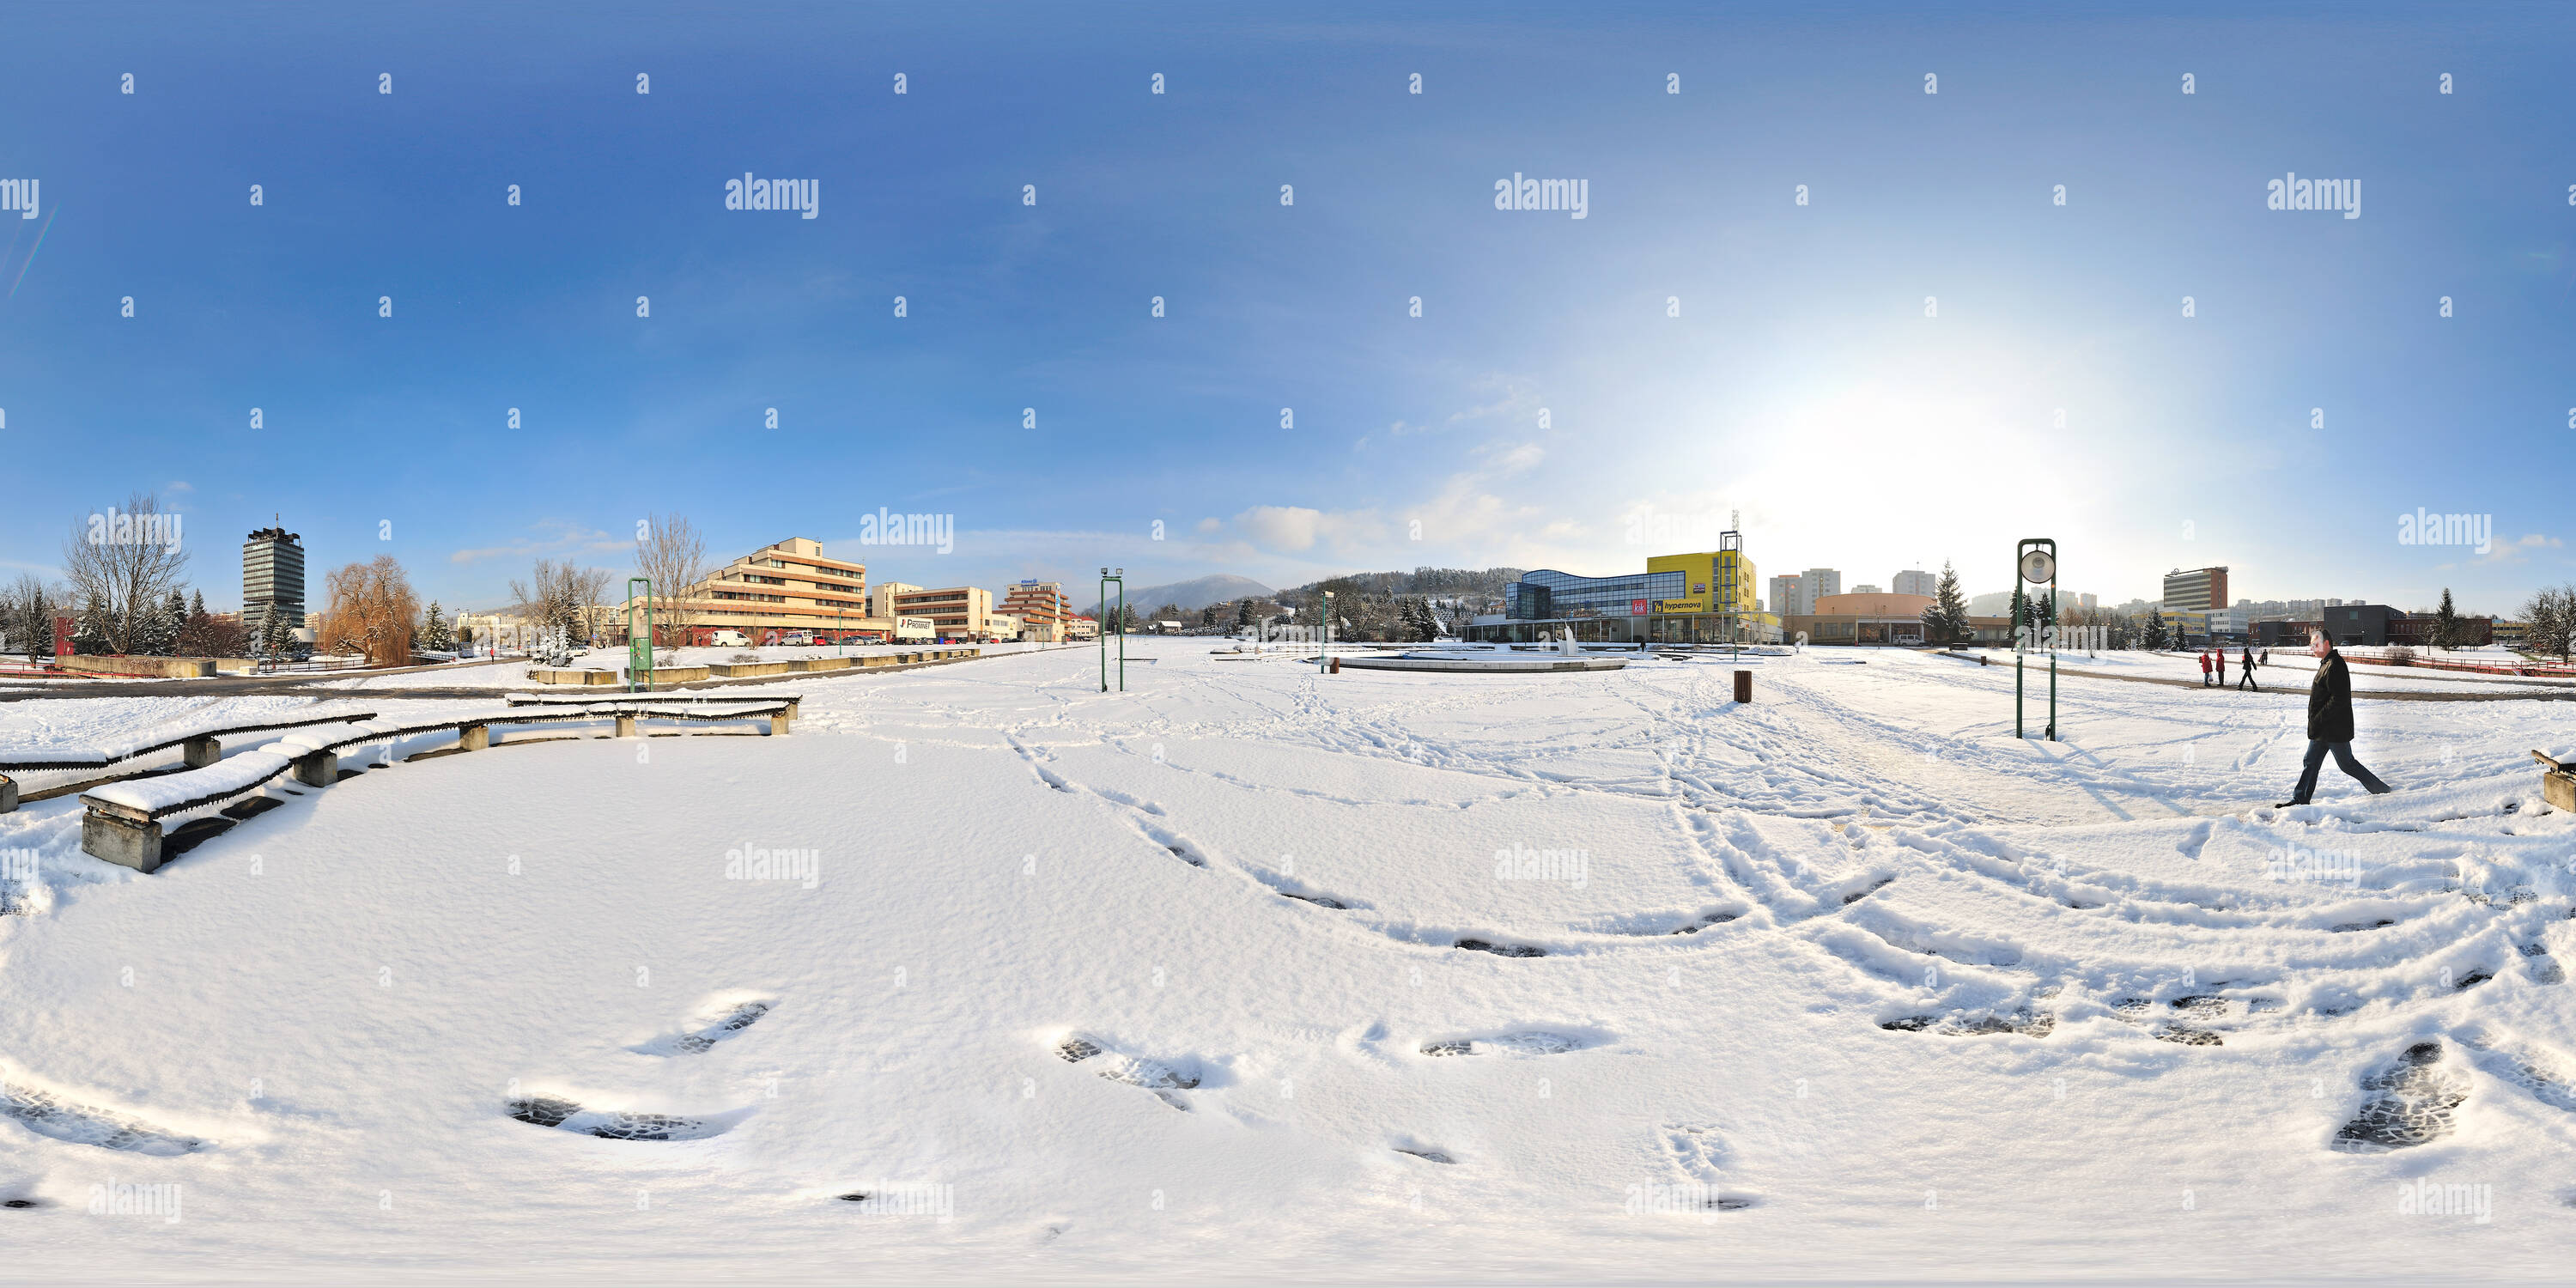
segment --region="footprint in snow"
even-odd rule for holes
[[[1505,957],[1522,958],[1544,957],[1546,953],[1543,948],[1526,945],[1499,944],[1479,938],[1461,938],[1454,942],[1454,947],[1465,950],[1486,952]]]
[[[0,1116],[18,1121],[29,1130],[64,1142],[156,1156],[179,1156],[207,1148],[209,1142],[158,1128],[145,1122],[108,1111],[61,1100],[45,1092],[25,1087],[0,1084]]]
[[[1188,1112],[1190,1107],[1176,1092],[1199,1088],[1202,1079],[1194,1072],[1187,1072],[1153,1059],[1115,1052],[1099,1042],[1081,1035],[1069,1035],[1054,1046],[1055,1053],[1067,1062],[1082,1063],[1096,1059],[1103,1061],[1094,1068],[1102,1077],[1151,1091],[1163,1102],[1180,1111]]]
[[[1915,1015],[1880,1022],[1879,1027],[1885,1030],[1907,1032],[1931,1032],[1946,1036],[1984,1036],[2010,1033],[2033,1038],[2043,1038],[2053,1031],[2055,1018],[2053,1014],[2023,1008],[2008,1014],[1969,1015],[1954,1013],[1947,1016]]]
[[[1661,1193],[1649,1194],[1632,1188],[1631,1205],[1710,1216],[1717,1212],[1741,1210],[1757,1205],[1760,1199],[1750,1194],[1722,1189],[1724,1145],[1715,1127],[1698,1123],[1666,1123],[1661,1127],[1659,1142],[1671,1169],[1680,1182]]]
[[[2369,1153],[2421,1145],[2448,1135],[2455,1129],[2455,1110],[2467,1098],[2472,1084],[2465,1077],[2445,1067],[2442,1044],[2429,1040],[2409,1047],[2396,1061],[2361,1080],[2362,1089],[2371,1093],[2357,1116],[2340,1128],[2329,1147],[2340,1152]]]
[[[2479,1053],[2475,1058],[2479,1066],[2494,1076],[2518,1086],[2543,1103],[2565,1112],[2576,1113],[2576,1074],[2569,1073],[2560,1062],[2533,1049],[2499,1042],[2479,1032],[2461,1033],[2461,1042]]]
[[[679,1141],[704,1139],[725,1133],[746,1114],[746,1110],[703,1118],[622,1111],[591,1110],[575,1102],[551,1097],[529,1097],[508,1100],[509,1116],[518,1121],[606,1139],[645,1141]]]
[[[718,1043],[736,1035],[766,1015],[774,1007],[772,1002],[754,1000],[731,1006],[715,1017],[702,1019],[694,1030],[659,1038],[631,1049],[641,1054],[658,1055],[695,1054],[710,1050]]]
[[[1476,1039],[1461,1038],[1427,1041],[1420,1048],[1422,1055],[1433,1057],[1502,1054],[1529,1056],[1561,1054],[1583,1049],[1590,1044],[1580,1038],[1551,1032],[1527,1031]]]

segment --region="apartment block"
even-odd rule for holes
[[[1008,587],[997,611],[1012,615],[1020,624],[1018,637],[1046,643],[1064,642],[1065,625],[1072,612],[1061,583],[1027,578]]]
[[[657,590],[656,618],[664,624],[685,616],[689,624],[685,629],[664,625],[659,634],[664,643],[705,644],[715,630],[738,630],[757,645],[797,633],[820,639],[846,638],[854,641],[884,637],[892,625],[869,611],[865,565],[827,558],[819,541],[791,537],[736,559],[699,582],[676,593]],[[627,609],[622,600],[612,617],[622,631]]]
[[[2185,571],[2176,568],[2163,578],[2163,603],[2167,612],[2197,612],[2229,608],[2232,602],[2228,592],[2228,567],[2218,566]]]
[[[919,589],[894,595],[896,616],[926,617],[933,621],[941,638],[951,640],[984,638],[991,633],[992,598],[989,592],[975,586],[930,589]]]

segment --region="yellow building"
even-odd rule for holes
[[[1646,564],[1647,574],[1679,573],[1688,594],[1651,601],[1650,637],[1660,643],[1725,642],[1726,636],[1725,615],[1733,609],[1741,642],[1764,642],[1779,639],[1779,617],[1759,611],[1758,584],[1756,566],[1739,551],[1729,550],[1650,556]]]
[[[1666,614],[1726,613],[1730,583],[1735,612],[1749,616],[1757,610],[1758,586],[1754,565],[1737,550],[1650,556],[1645,567],[1648,573],[1677,572],[1684,577],[1688,595],[1655,601],[1654,612]]]

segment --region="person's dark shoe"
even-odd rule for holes
[[[2291,801],[2287,802],[2276,803],[2273,808],[2279,809],[2283,809],[2302,806],[2309,803],[2304,801]]]

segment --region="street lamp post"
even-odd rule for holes
[[[650,691],[653,683],[655,637],[652,612],[652,583],[649,578],[638,576],[629,578],[627,592],[629,657],[628,661],[629,691]],[[639,636],[637,630],[640,624],[643,633]]]
[[[1322,605],[1319,624],[1319,655],[1318,660],[1319,674],[1325,673],[1329,665],[1328,659],[1333,593],[1329,590],[1322,592]]]
[[[1101,652],[1101,692],[1109,692],[1108,671],[1108,651],[1110,636],[1114,632],[1118,637],[1118,690],[1124,692],[1124,601],[1123,568],[1102,567],[1099,593],[1100,612],[1110,620],[1102,624],[1098,635]],[[1110,607],[1109,588],[1113,583],[1118,586],[1117,605],[1114,610]]]

